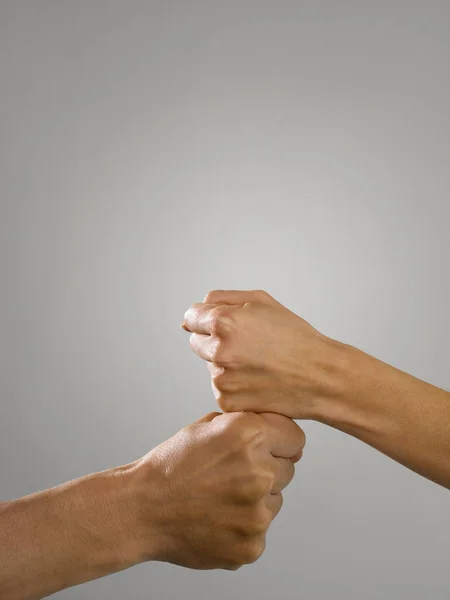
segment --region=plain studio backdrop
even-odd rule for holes
[[[326,334],[357,346],[438,386],[450,387],[449,317],[450,295],[450,3],[444,1],[226,0],[0,0],[0,66],[1,336],[0,491],[2,500],[24,495],[82,475],[132,461],[215,406],[205,365],[193,354],[179,325],[186,308],[213,288],[265,289]],[[306,422],[307,446],[295,479],[286,492],[284,509],[270,529],[266,553],[258,562],[237,572],[196,572],[160,563],[148,564],[60,593],[65,600],[174,600],[178,598],[288,600],[448,600],[450,592],[450,494],[359,442],[322,425]]]

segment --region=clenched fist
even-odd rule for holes
[[[266,533],[270,524],[282,506],[282,491],[294,476],[294,464],[301,456],[305,441],[304,433],[292,420],[273,414],[234,413],[230,414],[212,413],[187,427],[146,455],[133,469],[133,489],[140,490],[143,540],[159,540],[153,558],[197,569],[234,569],[256,560],[264,550]]]
[[[338,344],[325,336],[263,291],[213,291],[208,294],[203,303],[194,304],[186,313],[181,327],[191,333],[190,343],[194,352],[207,361],[212,378],[213,389],[219,405],[226,412],[233,411],[276,412],[292,418],[315,418],[320,399],[335,391],[334,367],[341,360]]]
[[[4,600],[38,600],[66,588],[116,572],[146,561],[164,561],[196,569],[236,569],[257,559],[264,550],[267,529],[282,506],[282,491],[294,476],[294,464],[301,456],[305,441],[304,434],[294,422],[280,415],[245,413],[224,414],[212,413],[185,428],[138,460],[123,466],[92,474],[56,487],[0,504],[0,597]]]

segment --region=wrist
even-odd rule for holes
[[[164,513],[164,505],[163,494],[165,490],[165,482],[151,462],[147,457],[130,465],[108,471],[111,483],[111,491],[114,498],[111,516],[115,521],[114,536],[121,536],[121,542],[117,557],[124,568],[147,561],[164,560],[165,556]]]
[[[135,491],[131,483],[131,474],[133,465],[126,465],[90,475],[77,481],[69,486],[74,485],[78,486],[78,494],[73,495],[69,493],[68,498],[72,515],[72,521],[81,525],[80,529],[85,531],[85,541],[90,561],[94,567],[104,571],[104,574],[112,573],[123,570],[143,561],[137,530],[139,519],[139,508]]]
[[[91,564],[97,569],[104,570],[104,574],[117,572],[146,561],[157,560],[161,553],[162,537],[154,523],[156,516],[151,508],[157,506],[155,486],[148,468],[143,479],[138,462],[87,476],[71,484],[78,486],[78,494],[68,493],[73,523],[78,523],[85,532],[85,543]]]
[[[329,421],[338,417],[344,401],[350,390],[350,383],[355,364],[354,348],[327,337],[320,333],[313,346],[305,366],[304,348],[300,350],[297,362],[294,386],[300,393],[297,400],[298,408],[294,418],[315,420],[329,425]]]
[[[314,407],[315,411],[314,419],[325,424],[334,426],[346,418],[346,406],[351,387],[352,373],[355,367],[355,357],[353,348],[330,338],[325,338],[325,350],[322,354],[323,358],[317,366],[317,394]]]
[[[329,339],[330,352],[327,363],[326,373],[323,379],[325,383],[323,392],[318,399],[315,419],[325,424],[354,435],[363,431],[372,432],[385,428],[384,422],[388,416],[380,401],[384,394],[381,385],[390,386],[395,373],[395,369],[358,349],[352,346]]]
[[[121,477],[126,490],[123,504],[125,511],[132,507],[126,522],[128,556],[133,558],[136,563],[152,561],[169,561],[174,542],[169,534],[170,528],[170,520],[167,513],[167,494],[169,482],[166,472],[166,466],[157,453],[152,451],[125,470]]]

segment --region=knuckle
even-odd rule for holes
[[[217,365],[221,366],[224,359],[225,350],[223,341],[220,339],[216,339],[211,351],[212,362]],[[213,335],[217,336],[217,326]]]
[[[304,448],[306,444],[306,437],[305,432],[301,429],[300,428],[299,435],[299,449],[300,453]]]
[[[223,330],[223,316],[222,312],[219,308],[215,308],[211,310],[210,317],[210,328],[211,334],[216,336],[221,334]]]
[[[291,462],[295,463],[297,462],[302,458],[304,449],[306,444],[306,436],[303,430],[299,428],[298,429],[297,436],[297,440],[296,447],[297,449],[295,453],[291,458]]]
[[[235,381],[234,382],[229,373],[224,370],[222,372],[212,375],[211,379],[214,386],[219,392],[237,392],[237,385]]]
[[[263,497],[267,495],[273,488],[274,483],[275,479],[273,472],[269,471],[265,471],[263,472],[258,472],[257,476],[257,480],[254,482],[255,494],[258,494],[259,497]]]
[[[214,289],[216,290],[210,290],[206,295],[204,299],[204,303],[211,304],[213,304],[215,299],[216,299],[221,292],[221,290],[220,290]]]
[[[185,311],[184,315],[184,319],[186,320],[190,319],[189,318],[195,310],[196,306],[197,305],[193,304]]]
[[[218,336],[223,337],[230,333],[233,324],[235,320],[235,315],[233,311],[227,306],[218,306],[211,309],[210,313],[210,328],[212,334]]]
[[[226,391],[227,389],[227,379],[228,379],[224,371],[221,372],[216,374],[211,375],[211,380],[215,388],[220,391]]]
[[[245,303],[244,308],[246,308],[248,310],[252,310],[252,311],[257,308],[260,304],[255,296],[253,296],[246,302]]]
[[[233,367],[233,362],[231,359],[231,354],[228,342],[224,338],[223,334],[219,332],[220,328],[219,326],[219,330],[216,326],[215,333],[212,333],[211,348],[211,361],[218,367]]]
[[[247,446],[252,447],[266,444],[268,441],[268,430],[263,420],[260,416],[253,413],[245,413],[245,417],[241,421],[241,439],[245,442]]]
[[[189,337],[189,343],[191,347],[191,348],[195,350],[196,346],[196,335],[195,333],[191,333],[191,334]]]
[[[290,459],[284,459],[282,469],[280,475],[280,481],[276,477],[274,480],[274,484],[270,491],[272,491],[275,487],[279,490],[286,488],[292,481],[295,475],[295,466],[294,462]]]
[[[249,443],[255,439],[259,439],[266,435],[266,428],[264,427],[264,423],[261,417],[254,413],[242,411],[235,415],[231,423],[233,427],[233,431],[237,437],[243,442],[242,448],[245,448]]]
[[[253,509],[247,524],[247,533],[253,536],[266,533],[271,523],[271,515],[264,503],[260,501],[260,502],[255,505]]]
[[[201,311],[201,304],[197,303],[193,303],[186,311],[184,314],[184,319],[187,320],[193,320],[195,321],[198,317]]]
[[[303,429],[300,428],[302,439],[302,443],[304,448],[306,444],[306,435]]]
[[[236,407],[236,395],[232,394],[221,394],[221,401],[224,406],[229,409],[227,412],[234,412],[228,423],[230,435],[232,435],[236,443],[236,448],[242,455],[250,467],[255,465],[252,455],[254,449],[268,444],[268,431],[262,418],[258,415],[254,413],[243,411],[229,410]]]
[[[234,530],[237,535],[246,538],[250,538],[265,534],[270,526],[272,519],[271,511],[265,506],[264,501],[260,499],[260,500],[250,507],[251,510],[243,512],[234,526]]]
[[[240,543],[237,549],[237,558],[240,564],[244,565],[253,563],[257,561],[263,553],[265,548],[265,539],[254,538],[256,539],[244,543]]]
[[[218,390],[218,392],[216,395],[216,400],[221,410],[225,413],[233,413],[239,411],[239,406],[236,399],[233,395],[228,395]]]
[[[227,425],[230,434],[237,438],[241,439],[241,431],[245,428],[245,424],[248,418],[248,414],[244,412],[234,412],[232,415],[228,415]]]
[[[263,303],[267,303],[271,298],[271,296],[264,290],[259,289],[257,290],[253,290],[251,295],[253,302],[253,304]]]
[[[287,463],[287,480],[289,484],[293,479],[295,475],[295,464],[290,460],[288,460]]]
[[[266,470],[262,470],[260,466],[256,465],[248,455],[246,458],[246,468],[245,473],[241,475],[239,485],[240,493],[244,501],[250,503],[257,511],[258,502],[266,496],[272,490],[274,483],[274,474]]]
[[[276,498],[277,502],[274,508],[273,517],[274,519],[276,515],[278,515],[282,508],[284,503],[284,498],[281,492],[277,494],[276,493]]]

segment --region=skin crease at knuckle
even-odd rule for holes
[[[247,532],[252,535],[256,535],[265,534],[269,527],[271,523],[271,516],[263,500],[261,500],[253,507],[251,515],[248,522],[248,527]]]
[[[229,370],[222,369],[222,371],[215,374],[210,377],[214,386],[219,392],[232,393],[236,393],[240,387],[238,382],[233,378]]]
[[[282,494],[283,493],[279,493],[274,495],[274,498],[275,496],[277,502],[275,512],[273,516],[274,519],[277,515],[278,515],[282,508],[284,503],[284,498]]]
[[[258,535],[260,536],[255,536],[255,538],[248,542],[241,544],[239,550],[239,557],[242,564],[251,564],[255,562],[260,558],[263,553],[265,549],[265,536]]]
[[[227,365],[225,344],[223,339],[213,335],[214,340],[214,344],[211,353],[211,362],[212,362],[219,367],[226,367]]]
[[[224,328],[223,325],[223,312],[221,307],[217,307],[212,309],[210,313],[210,329],[211,335],[217,337],[221,337]]]
[[[229,335],[232,327],[231,325],[231,321],[227,321],[227,325],[222,325],[222,331],[220,335],[211,335],[212,347],[211,356],[208,360],[216,366],[216,367],[230,369],[235,369],[239,368],[241,359],[237,351],[239,347],[233,339],[233,335]]]
[[[191,333],[189,337],[189,343],[193,351],[195,352],[197,347],[198,334],[194,333]]]
[[[231,395],[227,395],[217,389],[215,393],[216,400],[221,410],[225,413],[231,413],[236,412],[240,410],[239,404],[237,403],[236,398]]]
[[[265,447],[268,441],[268,432],[267,427],[264,421],[260,416],[253,413],[245,412],[241,412],[233,418],[235,418],[236,427],[234,432],[240,442],[243,451],[250,453],[256,448]]]
[[[236,513],[232,528],[233,535],[246,539],[252,538],[266,533],[272,521],[272,515],[270,510],[267,506],[264,497],[247,506],[241,507],[240,512]]]
[[[275,476],[272,470],[255,463],[250,452],[243,454],[244,463],[242,472],[238,477],[236,483],[243,501],[251,504],[255,508],[261,500],[269,494],[273,488],[274,484]]]
[[[211,333],[219,337],[226,337],[230,332],[234,324],[235,316],[235,307],[221,305],[213,308],[210,312],[210,321]]]

